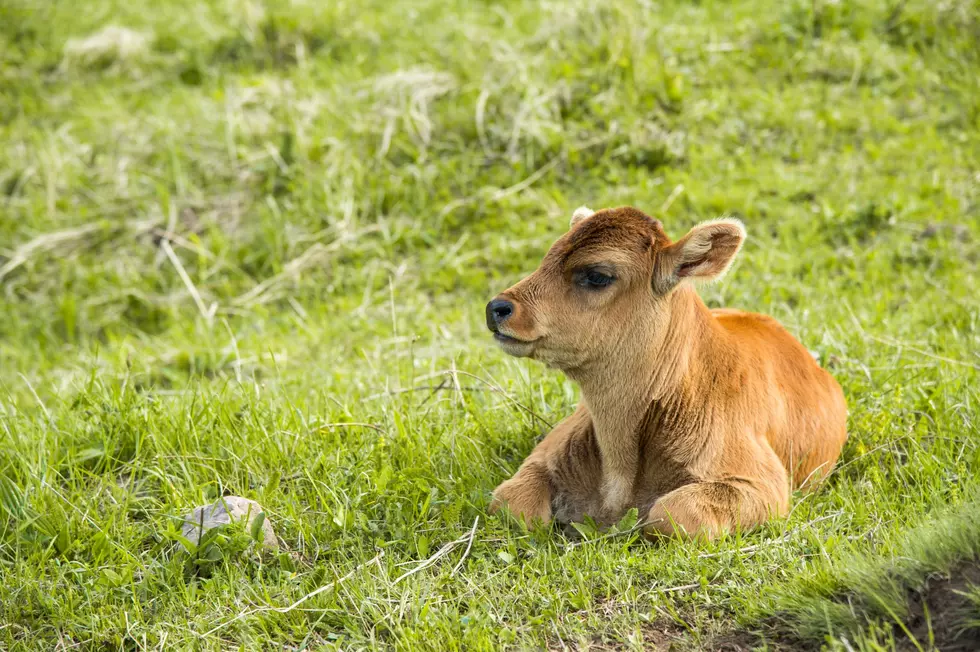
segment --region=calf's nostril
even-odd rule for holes
[[[498,321],[502,321],[511,315],[513,311],[513,306],[508,302],[502,302],[494,306],[493,310],[495,316]]]
[[[514,308],[513,304],[509,301],[501,299],[496,299],[487,304],[486,315],[487,326],[492,332],[497,332],[499,324],[512,315]]]

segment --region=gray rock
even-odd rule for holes
[[[197,546],[205,532],[224,525],[247,518],[247,528],[251,528],[254,521],[264,510],[258,503],[252,500],[236,496],[226,496],[211,504],[197,507],[189,514],[185,516],[182,528],[182,535]],[[277,550],[279,546],[277,538],[267,514],[262,525],[262,542],[264,546]]]

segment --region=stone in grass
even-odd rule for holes
[[[149,51],[152,38],[150,34],[115,25],[110,25],[84,38],[69,39],[64,48],[65,62],[88,66],[106,66],[116,63],[122,63],[142,57]]]
[[[247,529],[250,530],[255,520],[265,510],[258,503],[252,500],[236,496],[226,496],[219,499],[215,503],[198,507],[185,516],[181,534],[195,545],[199,544],[204,533],[214,528],[247,518]],[[263,521],[261,528],[263,545],[272,549],[279,549],[277,537],[267,516]]]

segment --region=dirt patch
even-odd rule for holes
[[[980,562],[972,561],[956,566],[949,574],[929,577],[921,588],[908,591],[909,612],[906,627],[919,644],[927,647],[931,639],[936,649],[945,652],[973,652],[980,649],[980,627],[964,628],[966,620],[980,620],[980,607],[969,600],[966,595],[973,587],[980,586]],[[918,649],[901,628],[896,626],[896,640],[900,640],[897,650],[914,650]]]
[[[642,649],[648,652],[671,652],[691,649],[690,642],[683,643],[686,629],[675,622],[665,619],[644,625],[640,631]],[[587,650],[591,652],[618,652],[624,650],[634,649],[632,644],[619,640],[615,640],[601,633],[596,633],[584,646],[572,641],[552,639],[549,643],[548,650],[553,652]]]
[[[750,652],[754,650],[765,649],[771,652],[797,652],[819,649],[819,645],[808,645],[805,641],[783,634],[764,635],[759,632],[742,629],[717,632],[713,634],[702,632],[703,639],[699,641],[688,634],[686,630],[671,622],[662,628],[656,624],[649,625],[643,629],[644,639],[644,650],[652,650],[656,652],[677,652],[696,649],[700,652]]]
[[[819,645],[807,647],[797,640],[784,637],[776,640],[748,630],[740,630],[714,633],[706,631],[714,628],[708,623],[693,625],[701,634],[696,637],[685,627],[669,619],[661,619],[643,626],[640,631],[640,646],[646,652],[747,652],[763,648],[773,652],[798,652],[802,650],[819,649]],[[575,650],[586,649],[592,652],[617,652],[634,649],[636,641],[627,642],[618,640],[612,640],[596,634],[584,649],[574,644],[552,644],[548,650]]]
[[[742,629],[720,634],[709,641],[704,649],[714,652],[749,652],[754,650],[763,649],[773,652],[807,652],[811,650],[815,651],[820,649],[820,644],[804,640],[768,624],[766,634]]]
[[[684,629],[674,622],[663,621],[659,621],[654,623],[649,624],[642,628],[643,644],[645,650],[657,652],[665,652],[672,649],[672,646],[681,638],[685,631]]]
[[[757,635],[746,631],[738,631],[714,638],[707,647],[714,652],[748,652],[756,649],[764,645],[764,640]]]

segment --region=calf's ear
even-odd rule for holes
[[[746,230],[739,220],[727,218],[710,221],[700,224],[691,229],[684,237],[660,251],[658,258],[653,281],[655,289],[667,291],[681,282],[689,279],[695,281],[711,281],[719,279],[727,272],[746,238]]]

